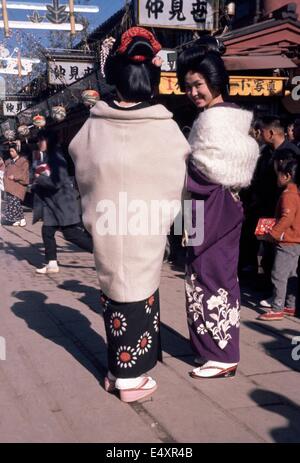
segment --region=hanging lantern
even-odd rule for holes
[[[4,137],[9,141],[15,140],[16,136],[16,132],[14,130],[8,129],[4,131]]]
[[[22,125],[18,127],[17,131],[19,135],[23,137],[27,137],[29,135],[30,131],[27,125]]]
[[[95,90],[86,90],[82,92],[82,99],[85,106],[90,107],[95,105],[96,103],[100,98],[100,97],[99,93]]]
[[[38,128],[41,128],[45,126],[46,125],[46,121],[45,117],[39,114],[35,116],[34,116],[32,120],[34,126]]]
[[[64,106],[60,105],[56,106],[53,106],[51,110],[51,116],[56,122],[60,122],[64,120],[66,117],[66,109]]]

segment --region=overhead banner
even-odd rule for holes
[[[0,3],[0,9],[2,9],[2,16],[3,20],[0,21],[0,28],[4,28],[5,33],[5,37],[9,37],[10,29],[28,29],[51,30],[61,30],[70,31],[72,35],[77,31],[81,31],[85,28],[80,22],[76,22],[76,18],[75,13],[79,12],[94,13],[99,13],[99,6],[74,5],[74,0],[68,0],[68,3],[61,4],[59,0],[52,0],[51,4],[45,4],[33,2],[19,2],[2,0]],[[33,10],[32,15],[27,14],[27,20],[17,20],[11,19],[8,10]],[[46,14],[40,14],[39,11],[44,11]]]
[[[137,0],[137,16],[138,24],[145,26],[180,29],[206,30],[209,31],[214,29],[214,12],[216,8],[216,1],[214,0],[203,1],[199,0]]]

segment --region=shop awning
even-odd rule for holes
[[[247,55],[243,56],[234,55],[230,56],[223,56],[226,67],[228,71],[249,70],[267,69],[288,68],[296,68],[297,66],[293,61],[285,56],[281,55]]]

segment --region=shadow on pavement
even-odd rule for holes
[[[33,244],[27,242],[28,244],[24,246],[13,243],[6,241],[6,245],[3,249],[5,253],[12,256],[20,261],[26,261],[34,267],[41,267],[45,264],[44,251],[44,247],[43,243],[39,243]],[[77,253],[81,252],[87,252],[76,247],[70,243],[66,243],[63,247],[57,246],[58,258],[63,255],[73,255],[75,249]],[[67,263],[61,262],[58,260],[60,267],[65,268],[88,269],[95,269],[94,265],[87,265],[83,266],[78,264],[81,260],[74,260]]]
[[[300,337],[299,323],[295,324],[295,329],[280,328],[280,321],[274,323],[278,323],[278,329],[272,325],[260,322],[245,321],[243,324],[252,330],[268,336],[273,336],[273,340],[261,343],[261,345],[266,353],[271,357],[279,361],[279,362],[295,371],[300,371],[300,361],[296,361],[293,359],[292,352],[295,346],[292,342],[292,338]]]
[[[100,362],[95,355],[89,351],[81,340],[82,334],[91,341],[97,342],[97,350],[105,352],[106,348],[106,344],[101,336],[91,328],[91,324],[89,320],[77,310],[64,305],[53,303],[47,303],[47,296],[37,291],[19,291],[12,294],[16,298],[21,302],[16,302],[11,309],[16,316],[24,320],[27,324],[28,328],[36,332],[43,337],[62,347],[71,355],[103,385],[103,379],[106,373],[106,368]],[[59,334],[53,334],[53,321],[56,326]]]
[[[255,389],[250,395],[251,399],[258,404],[260,408],[263,408],[267,411],[282,416],[287,421],[287,425],[283,427],[274,428],[269,431],[275,443],[300,443],[300,408],[296,403],[281,395],[268,390],[260,389]]]

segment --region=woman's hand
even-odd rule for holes
[[[162,67],[162,65],[164,62],[162,58],[159,56],[157,55],[153,58],[152,63],[153,64],[157,67]]]

